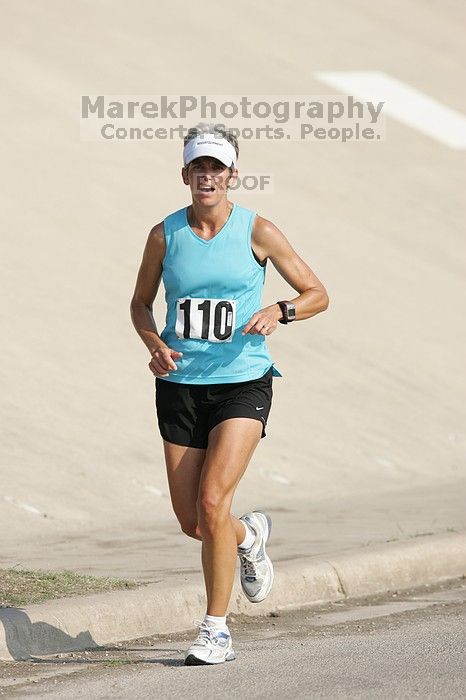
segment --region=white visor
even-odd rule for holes
[[[236,168],[236,151],[232,144],[222,137],[209,133],[204,133],[190,140],[183,149],[183,161],[185,166],[195,159],[202,156],[210,156],[215,158],[222,162],[225,166]]]

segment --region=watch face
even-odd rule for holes
[[[288,309],[287,314],[289,319],[294,319],[296,315],[296,311],[294,305],[292,306],[288,306]]]

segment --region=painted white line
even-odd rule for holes
[[[42,515],[42,512],[34,506],[20,501],[10,496],[4,496],[4,500],[13,504],[26,511],[31,513],[35,515]]]
[[[163,492],[159,489],[153,486],[149,485],[146,484],[144,487],[148,492],[156,496],[161,497],[163,496]]]
[[[392,117],[454,149],[466,149],[466,117],[462,114],[449,108],[418,90],[409,86],[385,73],[373,71],[352,71],[350,72],[319,72],[315,74],[317,79],[343,92],[365,100],[386,102],[381,113]]]
[[[133,478],[131,482],[139,487],[141,487],[148,492],[158,497],[163,497],[164,495],[163,491],[156,487],[152,485],[143,483],[137,479]]]
[[[268,479],[284,485],[290,485],[291,481],[285,476],[277,472],[272,471],[262,468],[260,470],[261,475]]]
[[[390,460],[383,457],[376,457],[375,459],[376,463],[383,467],[389,468],[393,468],[395,466],[393,462]]]

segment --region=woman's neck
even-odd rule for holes
[[[207,207],[198,204],[194,201],[188,208],[187,215],[190,226],[206,234],[210,234],[218,232],[225,224],[228,219],[233,208],[233,204],[227,200],[223,200],[216,205]]]

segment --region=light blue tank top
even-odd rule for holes
[[[201,239],[188,224],[187,206],[164,218],[166,254],[163,260],[162,278],[165,289],[165,298],[167,306],[165,326],[160,336],[171,349],[183,352],[183,356],[175,361],[178,369],[170,371],[167,381],[191,384],[231,383],[261,378],[272,365],[272,375],[283,376],[274,366],[267,345],[266,337],[259,334],[242,335],[241,331],[254,313],[262,308],[261,296],[265,278],[265,266],[261,266],[254,256],[251,244],[251,233],[256,213],[235,203],[227,221],[219,232],[209,241]]]

